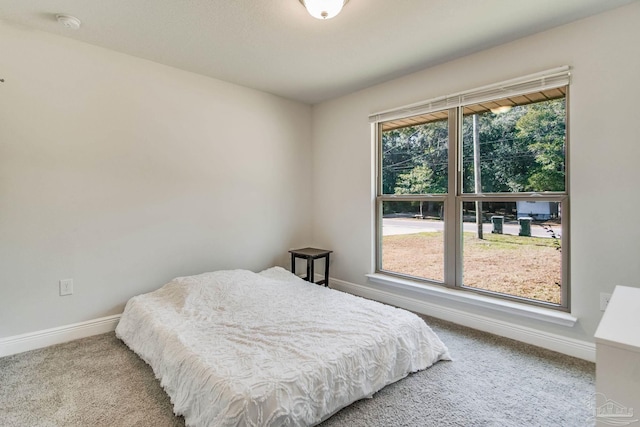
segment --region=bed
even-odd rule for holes
[[[310,284],[282,268],[274,267],[258,273],[244,270],[228,270],[177,278],[155,291],[133,297],[128,301],[115,334],[150,366],[171,399],[176,414],[183,415],[188,426],[305,426],[318,424],[354,401],[371,396],[386,385],[402,379],[410,373],[425,369],[440,360],[450,360],[447,348],[421,318],[410,312],[331,289]]]

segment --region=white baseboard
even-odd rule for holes
[[[386,291],[335,279],[330,279],[331,287],[346,292],[402,308],[418,313],[431,316],[465,326],[523,342],[589,361],[595,362],[596,356],[595,343],[574,339],[551,333],[494,319],[489,317],[463,311]]]
[[[88,321],[24,334],[5,338],[0,338],[0,357],[6,356],[70,341],[115,330],[121,315],[114,315]]]

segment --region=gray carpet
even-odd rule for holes
[[[383,389],[372,398],[359,401],[344,409],[323,423],[321,427],[365,426],[369,427],[384,426],[583,426],[590,425],[590,404],[595,397],[595,364],[430,318],[425,318],[449,348],[455,361],[438,363],[429,369],[412,375]],[[0,425],[4,427],[77,426],[184,426],[184,419],[173,415],[170,402],[149,367],[116,338],[113,332],[0,359]]]

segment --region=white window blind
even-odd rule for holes
[[[381,122],[453,108],[473,104],[522,95],[533,92],[556,88],[568,85],[570,81],[570,66],[564,66],[510,80],[428,100],[390,110],[379,112],[369,116],[369,122],[374,123]]]

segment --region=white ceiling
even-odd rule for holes
[[[633,2],[638,0],[349,0],[341,14],[331,20],[321,21],[310,17],[298,0],[0,0],[0,19],[60,35],[186,70],[311,104],[319,102],[459,57]],[[60,13],[74,15],[82,21],[82,27],[75,32],[56,23],[55,15]]]

